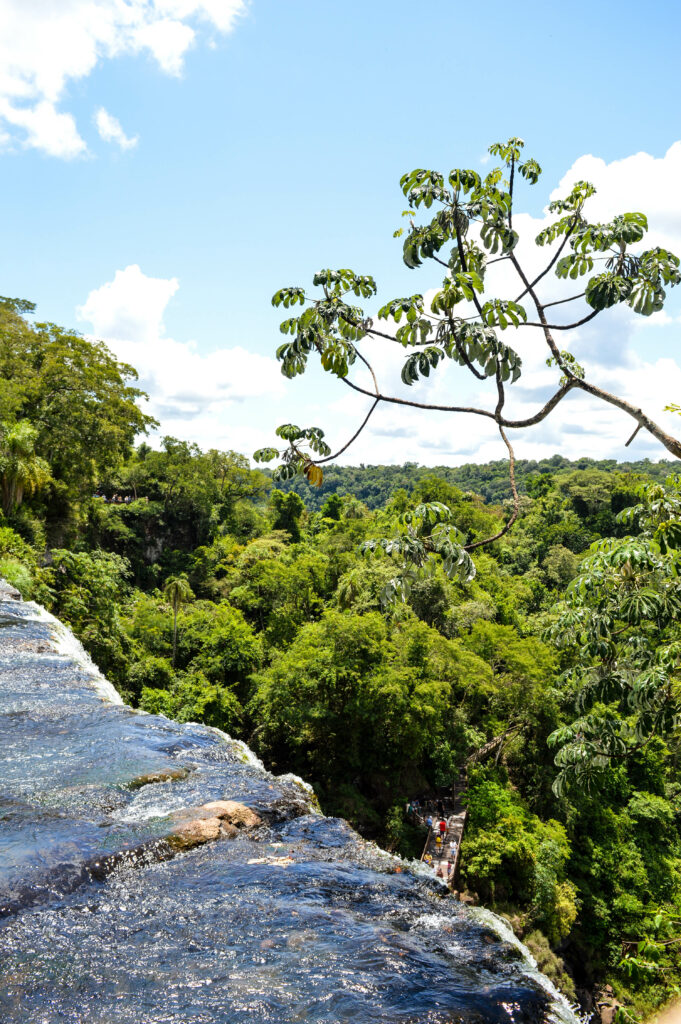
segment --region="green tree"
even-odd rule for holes
[[[35,449],[38,432],[26,419],[13,424],[0,424],[0,485],[2,493],[2,509],[6,516],[22,503],[24,496],[29,496],[44,487],[51,479],[50,469],[46,460],[37,455]]]
[[[177,648],[177,618],[180,607],[193,599],[194,595],[187,578],[184,574],[179,576],[172,576],[167,579],[164,584],[163,591],[171,607],[173,614],[173,640],[172,663],[173,668],[175,667]]]
[[[588,202],[596,188],[580,180],[565,195],[548,203],[555,218],[535,239],[537,246],[550,246],[550,256],[540,274],[529,274],[518,258],[519,236],[514,221],[517,186],[522,182],[535,186],[542,172],[536,160],[523,157],[524,141],[513,138],[490,146],[490,153],[502,162],[483,177],[475,170],[456,168],[447,174],[418,168],[402,176],[401,187],[409,206],[409,226],[404,236],[403,259],[409,270],[427,264],[445,272],[440,290],[427,302],[421,293],[389,300],[374,315],[365,311],[357,301],[374,297],[378,289],[373,278],[347,269],[324,269],[314,274],[313,285],[320,290],[309,295],[303,287],[285,287],[276,292],[271,302],[292,312],[298,304],[306,308],[298,315],[289,315],[280,328],[287,338],[276,353],[288,378],[304,373],[311,357],[319,357],[323,368],[370,401],[367,415],[351,440],[358,436],[379,403],[394,403],[427,410],[477,416],[495,424],[508,452],[513,507],[502,533],[519,515],[514,453],[506,431],[536,424],[546,418],[569,392],[581,392],[626,412],[637,430],[647,430],[676,457],[681,457],[681,441],[669,435],[636,405],[592,383],[573,355],[556,341],[611,308],[625,303],[636,313],[647,316],[663,308],[666,288],[680,282],[679,258],[663,248],[641,248],[648,221],[641,212],[625,212],[602,224],[587,220]],[[381,337],[407,349],[401,380],[409,387],[452,361],[480,382],[490,381],[491,401],[485,406],[435,405],[385,393],[361,343]],[[547,403],[526,418],[510,418],[505,411],[507,392],[522,377],[521,359],[508,337],[529,327],[541,330],[549,362],[561,377]],[[321,465],[333,457],[318,427],[300,428],[289,423],[276,431],[288,447],[262,449],[254,455],[257,461],[283,460],[275,475],[284,480],[303,472],[312,483],[321,483]],[[583,277],[585,286],[575,294],[573,286],[560,304],[576,310],[572,319],[552,316],[556,301],[548,302],[541,295],[541,280],[551,271],[568,283]],[[511,295],[496,296],[492,265],[500,261],[515,271],[519,283]],[[358,360],[371,371],[372,385],[362,385],[348,376]],[[431,219],[418,224],[419,211],[426,210]],[[391,329],[381,330],[379,321],[386,320]]]
[[[298,542],[301,536],[300,527],[300,520],[305,508],[304,501],[294,492],[285,493],[276,489],[270,494],[270,504],[274,512],[273,529],[287,532],[294,543]]]
[[[621,514],[621,518],[641,531],[635,536],[597,541],[568,592],[565,603],[548,634],[571,658],[563,679],[566,697],[573,700],[578,717],[552,734],[551,741],[558,750],[555,763],[561,768],[553,788],[561,794],[571,782],[588,789],[596,784],[603,770],[626,760],[656,737],[670,737],[678,730],[680,721],[679,668],[681,661],[681,639],[677,626],[681,612],[681,587],[679,571],[681,540],[681,481],[672,477],[667,487],[652,485],[643,488],[643,502]]]
[[[52,594],[52,611],[64,622],[69,625],[102,671],[115,681],[124,676],[130,651],[130,646],[121,623],[121,608],[127,597],[130,571],[126,559],[113,553],[96,550],[91,552],[57,549],[50,552],[49,584]]]
[[[32,303],[0,299],[0,420],[10,423],[27,419],[36,431],[35,454],[48,461],[54,479],[64,482],[75,496],[82,497],[90,493],[98,478],[109,473],[129,455],[135,436],[146,431],[155,421],[140,410],[137,403],[146,395],[133,385],[138,376],[133,368],[117,361],[103,343],[86,340],[76,333],[50,323],[29,324],[24,315],[33,311]]]
[[[467,686],[476,686],[480,677],[489,680],[490,670],[481,660],[410,616],[393,629],[377,611],[359,615],[328,610],[319,622],[303,626],[286,651],[275,654],[270,666],[254,676],[256,691],[249,710],[259,725],[253,740],[272,763],[302,773],[320,786],[326,807],[343,812],[340,789],[350,787],[367,798],[374,797],[377,806],[394,795],[404,780],[422,787],[434,751],[443,738],[450,740],[462,760],[466,751],[459,745],[459,731],[454,725],[454,706]]]
[[[342,513],[342,509],[343,503],[340,495],[335,493],[329,495],[320,509],[322,516],[336,521],[340,520]]]

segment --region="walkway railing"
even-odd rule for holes
[[[429,828],[420,861],[432,864],[434,871],[448,883],[451,888],[455,886],[459,867],[461,844],[467,818],[467,811],[462,801],[466,788],[466,778],[463,774],[458,784],[453,787],[453,794],[451,798],[434,802],[428,802],[422,807],[420,803],[411,803],[411,818],[424,826],[428,824],[428,816],[432,818],[433,825]],[[442,820],[446,822],[446,829],[442,832],[439,827]],[[431,806],[435,807],[437,814],[431,814]]]

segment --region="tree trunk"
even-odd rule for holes
[[[173,670],[175,667],[176,660],[177,638],[177,608],[173,607],[173,647],[172,664]]]

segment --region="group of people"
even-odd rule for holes
[[[439,877],[448,882],[453,879],[455,868],[455,860],[449,861],[435,858],[429,853],[424,856],[424,862],[434,870],[435,877]]]
[[[425,823],[428,816],[432,817],[437,816],[438,819],[446,817],[445,801],[442,799],[415,799],[408,802],[406,806],[406,812],[407,816],[421,823]]]
[[[436,877],[440,877],[447,881],[451,880],[455,870],[458,844],[454,838],[447,842],[448,834],[455,824],[455,816],[451,813],[448,819],[443,799],[425,800],[414,799],[406,805],[407,816],[416,822],[425,825],[429,831],[429,837],[434,838],[423,859],[425,863],[432,867]]]
[[[119,504],[129,504],[135,500],[131,495],[122,495],[115,493],[110,497],[104,494],[99,493],[95,493],[94,497],[101,499],[106,503]],[[148,501],[148,497],[144,500]]]

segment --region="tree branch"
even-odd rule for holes
[[[458,251],[459,257],[463,272],[467,274],[467,265],[463,243],[459,226],[455,219],[455,225]],[[479,315],[482,316],[482,307],[479,301],[475,288],[472,288],[473,300],[474,304]]]
[[[371,406],[365,418],[360,426],[346,444],[333,454],[321,459],[314,460],[315,464],[319,465],[333,460],[348,449],[357,438],[366,425],[373,412],[381,400],[377,397]]]
[[[622,410],[632,417],[639,425],[650,433],[671,453],[678,459],[681,459],[681,442],[667,433],[657,424],[644,414],[641,409],[622,399],[586,381],[575,378],[573,382],[574,386],[601,400]]]
[[[544,317],[544,321],[539,323],[529,321],[519,326],[530,326],[541,327],[547,330],[569,330],[580,326],[595,318],[601,310],[593,310],[592,312],[577,322],[563,325],[555,324],[548,324]]]
[[[519,513],[519,498],[516,485],[515,474],[515,454],[501,423],[498,423],[499,432],[507,448],[509,455],[509,475],[513,499],[513,510],[509,519],[502,529],[492,536],[483,540],[472,543],[464,546],[464,550],[470,551],[482,546],[490,544],[499,539],[507,533],[517,518]]]
[[[576,225],[581,215],[581,204],[579,208],[576,212],[575,216],[555,254],[545,268],[518,297],[515,301],[519,302],[529,290],[530,288],[534,289],[540,280],[550,271],[557,261]]]
[[[628,447],[633,441],[641,428],[641,424],[639,423],[629,438],[625,443],[625,447]]]
[[[502,418],[500,422],[504,426],[511,429],[515,429],[522,428],[534,425],[542,421],[553,409],[561,400],[567,394],[578,385],[578,378],[573,378],[564,385],[560,387],[547,403],[537,413],[530,417],[523,420],[510,420]]]
[[[427,410],[447,412],[466,413],[483,416],[494,420],[494,413],[488,410],[471,407],[450,406],[416,402],[382,394],[377,395],[358,385],[346,378],[338,378],[344,383],[355,391],[370,398],[377,398],[379,401]]]
[[[584,290],[583,292],[569,298],[555,301],[554,302],[546,303],[543,306],[544,309],[557,305],[566,303],[571,302],[583,297],[586,294]]]
[[[368,361],[359,350],[355,345],[355,350],[356,354],[359,358],[366,366],[371,374],[373,380],[375,391],[376,396],[380,395],[379,394],[379,389],[376,376],[373,369],[371,365]]]
[[[477,368],[472,364],[463,347],[456,336],[456,330],[453,318],[449,312],[447,317],[455,344],[458,353],[463,360],[466,366],[477,379],[482,380],[486,379],[485,374],[477,370]]]

